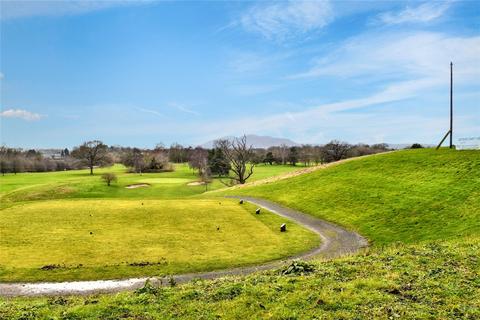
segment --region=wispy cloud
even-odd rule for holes
[[[419,5],[415,7],[407,7],[400,11],[391,11],[382,13],[377,17],[376,22],[380,22],[384,24],[388,24],[391,25],[395,24],[412,23],[426,23],[430,22],[439,18],[451,7],[452,1],[431,1]]]
[[[255,5],[245,12],[240,18],[239,23],[245,30],[260,34],[268,39],[281,41],[298,35],[302,35],[310,31],[321,29],[333,20],[333,11],[330,2],[326,0],[324,1],[295,1],[279,2]]]
[[[114,7],[132,5],[138,5],[153,2],[150,0],[139,0],[135,1],[131,0],[107,0],[103,1],[97,0],[76,0],[72,1],[68,0],[50,0],[33,1],[0,1],[1,14],[0,15],[1,19],[10,19],[34,16],[56,16],[82,14],[94,11],[102,10]]]
[[[143,108],[135,108],[139,111],[146,113],[153,114],[160,117],[165,117],[165,115],[155,110]]]
[[[174,102],[170,102],[172,103],[169,103],[169,106],[174,108],[184,113],[191,114],[197,116],[198,116],[201,114],[184,105],[179,103]]]
[[[202,128],[202,132],[212,132],[212,135],[221,132],[226,135],[237,135],[243,132],[254,132],[258,133],[259,128],[263,132],[281,131],[285,132],[293,128],[299,128],[294,130],[300,130],[304,134],[312,130],[318,130],[319,126],[330,123],[338,124],[337,117],[343,117],[340,113],[345,111],[349,111],[387,103],[391,103],[409,99],[414,97],[425,90],[441,83],[436,79],[425,78],[411,81],[404,81],[389,85],[376,93],[370,95],[363,98],[355,99],[349,99],[333,103],[307,107],[304,111],[294,112],[286,112],[263,117],[237,119],[230,121],[224,121]],[[358,128],[358,123],[351,128]],[[298,132],[292,136],[298,136]]]
[[[476,36],[466,37],[452,36],[439,33],[423,32],[413,32],[411,33],[403,33],[371,34],[359,36],[349,40],[340,45],[338,49],[328,55],[313,60],[312,67],[306,71],[290,76],[291,79],[330,76],[347,78],[356,77],[362,77],[370,79],[402,78],[413,79],[417,77],[443,77],[450,61],[454,62],[455,67],[456,79],[461,81],[468,80],[478,84],[480,77],[480,66],[478,58],[480,54],[480,37]]]
[[[0,112],[0,116],[4,118],[16,118],[28,121],[35,121],[39,120],[43,117],[45,117],[46,116],[40,114],[21,109],[8,109]]]

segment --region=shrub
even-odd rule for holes
[[[282,275],[302,275],[310,273],[314,271],[315,271],[315,269],[314,265],[307,262],[298,260],[293,260],[290,265],[286,266],[281,272]]]
[[[424,147],[422,145],[418,143],[415,143],[411,145],[410,149],[419,149]]]
[[[101,177],[107,184],[107,186],[110,186],[112,182],[116,182],[118,180],[116,175],[113,173],[103,173]]]

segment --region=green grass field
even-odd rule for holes
[[[286,220],[267,212],[259,216],[254,214],[255,207],[248,204],[241,206],[234,200],[191,198],[204,192],[206,187],[188,185],[199,178],[184,164],[178,164],[173,172],[150,174],[130,174],[120,165],[96,170],[96,174],[92,176],[85,170],[45,173],[26,173],[1,177],[0,244],[0,281],[52,281],[106,279],[174,274],[250,265],[286,257],[313,247],[320,241],[314,233],[293,224],[288,233],[280,233],[278,226]],[[262,166],[256,168],[254,180],[297,169],[289,166]],[[118,176],[118,182],[109,187],[99,178],[103,172],[115,172]],[[147,183],[148,187],[126,189],[127,185]],[[214,181],[209,189],[223,187],[219,181]]]
[[[199,195],[205,192],[205,186],[188,184],[199,180],[198,175],[185,164],[176,164],[174,172],[140,174],[128,173],[123,165],[116,165],[112,167],[96,169],[94,177],[90,175],[88,170],[76,170],[59,172],[10,174],[0,177],[0,191],[1,209],[25,201],[72,198],[82,199],[91,198],[147,199],[157,199],[184,198]],[[287,165],[281,166],[260,165],[255,168],[254,174],[249,181],[253,181],[276,175],[293,171],[302,168]],[[109,188],[100,178],[101,174],[106,172],[115,172],[118,177],[118,183],[114,183]],[[226,187],[217,179],[213,179],[212,183],[208,185],[208,191]],[[140,183],[148,183],[150,187],[131,189],[124,188],[127,186]]]
[[[176,318],[199,319],[245,319],[249,318],[298,319],[480,319],[480,151],[463,151],[426,149],[401,151],[354,160],[312,173],[263,185],[203,195],[210,197],[233,193],[260,197],[272,200],[359,231],[371,241],[373,247],[356,255],[330,261],[312,261],[313,271],[305,274],[297,273],[286,275],[279,269],[243,277],[233,277],[211,281],[198,281],[177,287],[157,288],[147,286],[141,290],[111,295],[93,295],[84,297],[28,298],[4,299],[0,304],[0,317],[8,319],[120,319],[171,319]],[[190,200],[203,199],[199,195]]]
[[[231,200],[117,200],[55,200],[34,202],[6,209],[1,213],[0,240],[0,281],[31,281],[46,280],[50,281],[104,279],[161,275],[227,268],[278,259],[315,246],[319,241],[317,236],[311,232],[292,224],[287,233],[281,233],[277,227],[286,220],[265,211],[260,216],[254,213],[255,207],[248,204],[241,205]],[[46,266],[51,266],[52,270],[42,270]],[[150,265],[141,266],[142,262]]]

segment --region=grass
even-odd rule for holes
[[[188,186],[190,182],[198,181],[198,175],[185,164],[176,164],[174,172],[139,174],[127,173],[125,167],[118,165],[108,168],[96,169],[94,177],[90,175],[88,170],[76,170],[59,172],[10,174],[0,177],[0,208],[5,208],[26,201],[68,198],[72,199],[101,198],[134,199],[161,199],[184,198],[199,195],[205,192],[205,186]],[[299,169],[299,167],[289,166],[278,166],[260,165],[255,168],[254,174],[249,181],[252,181]],[[115,172],[118,177],[118,182],[109,187],[100,179],[101,174],[107,172]],[[226,187],[217,179],[213,179],[212,183],[208,185],[208,190],[212,190]],[[128,189],[124,188],[130,184],[147,183],[151,186],[144,188]]]
[[[240,205],[237,201],[227,200],[116,200],[59,200],[37,201],[5,209],[1,212],[0,239],[0,281],[54,281],[104,279],[160,275],[210,270],[255,264],[282,258],[313,247],[320,242],[316,234],[290,222],[289,232],[281,233],[278,226],[286,220],[265,210],[259,215],[255,215],[255,207],[249,204]]]
[[[315,271],[304,274],[283,275],[282,269],[259,273],[244,277],[230,277],[213,281],[198,281],[177,287],[159,288],[149,286],[137,291],[111,295],[94,295],[83,297],[21,298],[0,300],[0,318],[11,319],[171,319],[175,318],[200,319],[264,319],[476,319],[480,318],[480,152],[424,149],[393,152],[351,161],[312,173],[263,185],[221,192],[220,194],[250,195],[269,199],[359,231],[371,241],[374,246],[360,254],[330,261],[313,261],[311,265]]]
[[[281,275],[281,270],[270,271],[245,277],[233,277],[210,281],[198,281],[178,287],[157,288],[149,286],[137,291],[111,295],[99,295],[68,297],[36,298],[20,298],[0,300],[0,318],[7,319],[216,319],[430,319],[479,319],[480,312],[479,238],[464,238],[463,241],[438,241],[420,244],[398,244],[383,248],[376,248],[363,254],[324,263],[313,262],[314,271],[307,274]]]
[[[358,231],[365,236],[375,245],[384,245],[394,242],[415,243],[421,241],[440,239],[453,239],[457,237],[480,234],[480,151],[464,151],[423,149],[425,150],[409,150],[377,155],[345,163],[309,174],[269,184],[225,192],[230,193],[255,196],[271,200]]]

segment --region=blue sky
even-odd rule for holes
[[[195,145],[215,138],[246,133],[290,138],[301,143],[325,143],[332,139],[370,143],[438,142],[448,128],[449,100],[449,63],[453,60],[455,71],[455,137],[480,136],[480,5],[476,1],[409,2],[381,1],[250,2],[120,1],[1,1],[1,144],[18,147],[71,147],[90,139],[100,139],[109,144],[152,147],[157,143]]]

